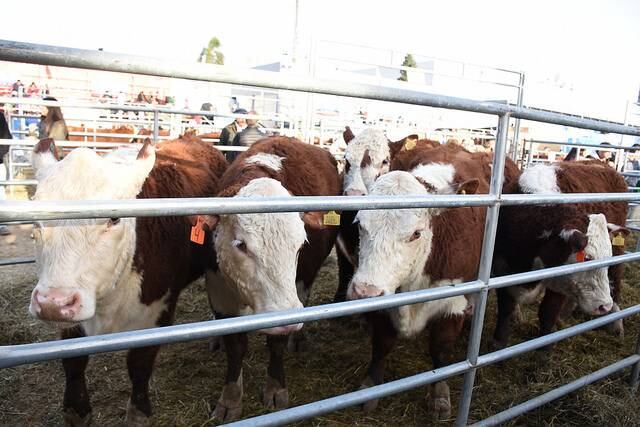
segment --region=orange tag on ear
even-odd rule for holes
[[[414,139],[407,139],[404,144],[403,148],[408,151],[411,150],[416,147],[416,140]]]
[[[196,244],[203,245],[205,236],[205,232],[203,228],[204,220],[202,216],[199,216],[195,225],[191,229],[190,240]]]
[[[585,260],[585,252],[584,250],[576,253],[576,258],[577,262],[584,262]]]

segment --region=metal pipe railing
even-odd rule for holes
[[[345,210],[478,206],[489,206],[479,280],[453,286],[428,289],[357,301],[235,318],[61,341],[0,347],[0,367],[73,356],[188,340],[360,313],[459,295],[479,293],[466,360],[448,367],[404,379],[404,385],[393,382],[357,392],[356,399],[350,399],[349,394],[334,398],[332,406],[323,401],[310,404],[294,418],[287,418],[296,408],[243,421],[241,425],[268,425],[284,419],[297,420],[333,410],[347,402],[362,401],[400,391],[408,384],[424,384],[464,372],[471,372],[466,376],[458,424],[466,422],[473,383],[473,373],[476,369],[542,347],[628,316],[640,313],[639,305],[498,351],[479,356],[480,335],[486,304],[486,293],[490,288],[515,284],[525,280],[537,280],[587,269],[638,259],[640,254],[631,254],[585,263],[578,267],[574,264],[490,280],[487,272],[490,261],[499,205],[574,203],[588,203],[598,201],[640,201],[640,194],[629,193],[607,194],[500,195],[499,184],[505,158],[505,143],[509,115],[516,118],[622,134],[640,136],[640,128],[616,123],[493,102],[484,102],[399,89],[286,75],[192,63],[186,64],[136,56],[6,41],[0,41],[0,60],[4,60],[171,77],[379,100],[499,115],[498,137],[489,195],[448,196],[348,197],[297,197],[254,200],[212,199],[164,199],[80,202],[76,201],[48,202],[0,202],[0,221],[17,221],[77,218],[183,215],[202,213],[252,213],[320,210]]]
[[[633,355],[621,360],[575,380],[534,398],[524,402],[474,424],[473,427],[486,427],[499,425],[514,418],[586,386],[592,383],[603,379],[613,374],[640,362],[640,355]]]
[[[267,88],[369,99],[468,111],[498,115],[509,113],[512,117],[561,125],[629,135],[640,136],[640,128],[612,122],[601,121],[512,105],[477,101],[395,88],[389,88],[357,83],[329,80],[320,80],[298,75],[274,73],[256,70],[234,69],[230,67],[187,62],[169,61],[162,59],[97,51],[36,44],[5,40],[0,40],[0,60],[58,66],[147,75],[262,87]]]

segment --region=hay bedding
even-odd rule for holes
[[[606,365],[633,352],[639,325],[638,318],[625,322],[625,335],[622,339],[610,336],[603,331],[595,331],[558,344],[551,354],[535,352],[478,371],[471,413],[471,420],[481,419]],[[340,318],[307,324],[307,346],[304,352],[287,356],[286,363],[291,403],[297,405],[355,390],[365,374],[369,352],[368,336],[360,321],[354,318]],[[210,353],[205,341],[164,346],[159,356],[151,385],[155,426],[197,426],[210,424],[208,416],[223,384],[225,361],[223,353]],[[640,404],[628,391],[627,372],[597,383],[517,419],[510,424],[527,426],[552,425],[600,426],[605,425],[639,425]],[[64,377],[59,361],[54,361],[0,370],[0,426],[46,426],[63,424],[60,414]],[[28,317],[27,306],[36,277],[33,264],[0,268],[0,345],[17,344],[54,339],[55,331]],[[92,356],[88,370],[88,381],[94,413],[94,426],[122,425],[129,388],[123,352]],[[399,426],[428,424],[429,419],[424,398],[426,390],[422,388],[382,400],[376,412],[366,416],[356,407],[323,416],[300,424],[319,426]],[[265,414],[259,401],[259,391],[265,378],[266,354],[263,336],[252,333],[249,352],[245,362],[245,387],[244,416]],[[401,341],[388,360],[387,379],[395,379],[429,369],[425,339]],[[179,304],[176,323],[186,323],[210,318],[204,287],[202,280],[186,290]],[[0,257],[32,256],[33,252],[29,226],[13,227],[14,236],[0,238]],[[331,301],[337,280],[335,258],[330,258],[322,270],[315,287],[312,303],[319,304]],[[640,290],[637,285],[640,267],[632,264],[627,269],[623,308],[640,302]],[[525,323],[513,327],[512,343],[520,342],[535,335],[537,327],[535,308],[525,308]],[[491,336],[495,318],[495,297],[491,295],[483,343]],[[451,380],[452,402],[456,406],[462,381],[460,377]],[[461,360],[465,355],[466,337],[458,343],[457,353]],[[579,314],[564,324],[573,324],[586,319]],[[629,248],[634,248],[635,243],[629,239]]]

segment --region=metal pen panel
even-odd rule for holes
[[[495,426],[503,423],[552,401],[571,393],[592,383],[603,379],[613,374],[640,362],[640,355],[633,355],[584,376],[561,386],[541,395],[517,405],[474,424],[473,427],[484,427]]]
[[[510,113],[513,117],[561,125],[629,135],[640,136],[640,128],[612,122],[601,121],[547,111],[490,102],[484,102],[455,97],[430,94],[422,92],[341,81],[318,79],[297,75],[281,75],[277,73],[255,70],[234,69],[230,67],[187,62],[169,61],[163,59],[37,44],[4,40],[0,40],[0,60],[117,72],[243,85],[260,87],[394,102],[499,115]]]

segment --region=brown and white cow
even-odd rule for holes
[[[348,299],[360,299],[449,285],[477,279],[486,211],[484,207],[448,209],[361,210],[356,217],[360,232],[359,262],[347,293]],[[465,316],[471,309],[464,295],[450,298],[395,308],[369,314],[368,319],[371,325],[372,356],[367,375],[362,386],[366,387],[383,383],[385,357],[390,353],[399,337],[415,337],[429,327],[429,348],[434,367],[442,367],[450,362],[453,346],[462,328]],[[392,162],[392,171],[378,178],[371,187],[370,195],[411,195],[488,193],[488,183],[484,176],[483,165],[467,153],[445,145],[428,150],[402,153]],[[445,381],[435,383],[428,402],[435,419],[449,418],[451,411],[449,389]],[[374,409],[378,401],[371,401],[364,405],[366,410]]]
[[[388,172],[390,163],[398,153],[418,149],[426,149],[439,146],[438,142],[426,139],[419,140],[417,135],[410,135],[396,142],[391,142],[380,129],[368,128],[362,131],[358,136],[354,135],[351,129],[347,126],[342,136],[347,144],[345,153],[344,188],[343,194],[349,196],[362,196],[368,194],[369,189],[375,180],[381,175]],[[334,302],[345,301],[348,284],[352,277],[357,258],[358,229],[354,222],[357,211],[344,211],[336,246],[337,257],[339,269],[339,281],[338,288],[334,297]]]
[[[150,217],[146,218],[120,218],[38,221],[34,227],[38,282],[32,294],[29,311],[34,317],[59,324],[63,339],[168,325],[172,323],[178,297],[182,289],[205,272],[216,260],[210,240],[201,245],[190,242],[190,220],[184,217]],[[35,146],[33,158],[38,180],[35,200],[95,200],[114,199],[206,197],[216,195],[219,179],[227,165],[221,153],[212,147],[196,139],[170,141],[159,145],[156,151],[148,140],[137,153],[128,149],[121,149],[102,157],[87,148],[77,148],[59,162],[54,158],[53,140],[42,140]],[[127,411],[127,425],[147,425],[150,421],[149,381],[159,346],[130,349],[127,356],[127,363],[132,389]],[[85,377],[88,356],[63,360],[66,382],[63,406],[65,422],[70,425],[89,425],[91,418],[91,407]]]
[[[612,238],[617,237],[616,241],[629,233],[624,227],[628,208],[625,202],[598,202],[585,204],[506,206],[501,209],[497,235],[494,262],[494,274],[500,275],[517,273],[589,260],[594,260],[624,253],[624,246],[612,246]],[[544,296],[539,309],[540,335],[551,333],[566,302],[575,303],[584,312],[591,315],[601,315],[611,311],[619,311],[618,305],[624,266],[620,264],[612,267],[598,269],[542,281],[523,286],[498,289],[498,318],[494,336],[494,346],[500,348],[507,346],[511,318],[517,303],[534,303],[544,290]],[[598,161],[582,161],[578,162],[561,162],[550,165],[538,165],[525,170],[520,177],[505,188],[505,193],[538,194],[600,192],[627,192],[627,187],[623,177],[612,168]],[[622,323],[618,322],[611,327],[614,332],[622,332]]]
[[[337,227],[323,225],[323,212],[263,214],[236,214],[205,217],[205,221],[214,232],[214,241],[219,270],[207,273],[207,286],[212,306],[217,318],[299,308],[308,301],[311,286],[323,262],[333,247],[337,233]],[[242,199],[249,198],[305,196],[335,196],[341,194],[342,186],[335,159],[326,151],[287,137],[273,137],[260,140],[239,156],[222,177],[219,196]],[[247,333],[224,336],[228,367],[225,385],[213,415],[219,420],[228,421],[241,416],[243,388],[242,373],[243,358],[247,350]],[[266,383],[262,391],[262,401],[269,408],[282,408],[288,406],[288,393],[285,382],[283,352],[288,338],[286,334],[300,330],[302,323],[261,330],[266,333],[270,356]]]

